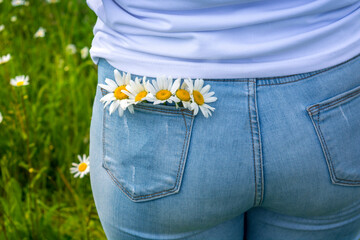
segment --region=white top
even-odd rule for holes
[[[352,58],[360,53],[360,0],[87,0],[88,6],[99,16],[93,30],[94,36],[90,52],[92,59],[96,65],[99,58],[104,58],[113,66],[124,71],[140,75],[152,76],[169,75],[173,77],[210,78],[243,78],[281,76],[313,71],[332,66]]]

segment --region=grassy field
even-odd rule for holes
[[[97,70],[89,56],[83,58],[80,53],[80,49],[91,46],[92,30],[96,17],[83,0],[61,0],[56,3],[49,3],[44,0],[29,0],[27,5],[13,6],[10,0],[0,1],[0,57],[11,53],[11,60],[0,65],[0,111],[4,120],[0,123],[0,239],[106,239],[97,215],[91,191],[89,174],[82,178],[75,178],[70,172],[71,162],[78,162],[77,154],[89,154],[89,133],[92,105],[96,90]],[[29,85],[17,87],[10,84],[10,80],[20,75],[29,75]],[[34,38],[34,34],[41,27],[45,29],[45,37]],[[77,49],[76,54],[66,50],[69,44],[74,44]]]

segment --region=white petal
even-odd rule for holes
[[[188,86],[190,94],[191,93],[193,92],[193,80],[189,78],[190,79],[185,79],[184,82],[186,82],[187,87]]]
[[[105,81],[111,88],[112,89],[114,89],[111,91],[114,91],[118,86],[114,81],[108,78],[106,78]]]
[[[203,95],[207,93],[210,89],[210,85],[209,84],[207,85],[201,89],[200,93]]]
[[[164,89],[164,77],[158,77],[156,80],[156,82],[158,87],[157,91],[160,90]],[[156,85],[155,87],[154,81],[153,84],[156,90]]]
[[[108,91],[109,92],[113,92],[115,89],[107,85],[103,84],[98,84],[100,87]]]
[[[176,90],[180,87],[180,83],[181,79],[179,78],[175,80],[172,86],[170,91],[171,91],[172,94],[175,94]]]
[[[191,105],[189,101],[185,102],[186,101],[182,101],[184,107],[190,110],[192,110]]]
[[[153,96],[155,96],[157,91],[156,90],[150,82],[148,82],[146,86],[146,87],[150,92]]]
[[[167,88],[170,92],[171,91],[173,82],[173,80],[171,76],[170,75],[167,79],[167,82],[166,80],[165,84],[166,90]]]
[[[169,102],[172,103],[173,100],[174,102],[179,102],[181,100],[176,97],[172,96],[168,100]],[[171,101],[171,102],[170,102]]]
[[[110,115],[114,112],[119,105],[120,103],[121,102],[117,100],[113,102],[110,106],[109,111]]]
[[[112,93],[109,93],[104,96],[100,99],[101,102],[108,101],[112,101],[116,99],[114,95],[114,93],[110,92]]]
[[[126,99],[125,100],[121,100],[120,102],[120,106],[124,111],[128,106],[129,105]]]
[[[128,98],[134,98],[137,96],[135,95],[130,91],[122,90],[121,91],[121,92],[127,95],[128,96],[130,97]]]
[[[128,72],[125,77],[125,80],[123,85],[125,85],[129,84],[129,83],[131,79],[131,74]]]
[[[106,103],[105,101],[104,108],[106,108],[106,106],[107,106],[113,101],[107,101]]]
[[[189,88],[185,81],[181,84],[181,87],[179,88],[184,89]]]
[[[122,117],[124,113],[124,111],[120,106],[118,109],[119,116]]]
[[[11,79],[10,84],[14,86],[16,86],[17,81],[16,81],[13,79]]]
[[[191,106],[192,110],[194,110],[194,115],[197,115],[199,108],[199,107],[196,103],[192,103]]]
[[[129,105],[128,108],[131,114],[132,113],[133,114],[134,113],[134,109],[133,105]]]
[[[154,80],[152,80],[152,85],[155,90],[155,93],[160,90],[159,88],[158,81]]]
[[[208,97],[210,98],[205,98],[205,102],[208,103],[215,102],[217,99],[217,97]]]
[[[155,105],[158,104],[165,102],[164,100],[158,100],[156,99],[153,104]]]
[[[199,106],[201,111],[205,117],[205,118],[209,118],[208,117],[209,113],[208,115],[209,110],[206,108],[202,106]]]
[[[202,106],[205,107],[210,110],[214,111],[216,109],[213,107],[209,106],[209,105],[204,103]]]
[[[209,92],[205,94],[203,94],[204,99],[205,98],[207,98],[212,96],[216,93],[214,92]]]
[[[120,73],[117,69],[114,69],[114,72],[115,80],[118,86],[124,85],[124,82],[122,77]]]

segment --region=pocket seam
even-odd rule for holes
[[[344,179],[337,177],[330,152],[320,126],[320,115],[321,111],[324,111],[334,106],[336,106],[345,101],[349,99],[357,97],[360,93],[360,87],[356,87],[347,91],[350,92],[341,97],[337,98],[335,97],[342,94],[335,95],[333,100],[328,102],[325,100],[321,103],[315,104],[311,106],[306,109],[311,119],[314,126],[322,147],[323,152],[327,163],[330,175],[331,181],[335,184],[343,185],[347,186],[351,185],[353,186],[357,186],[360,184],[360,180],[356,180]],[[317,117],[314,116],[317,115]]]
[[[320,117],[320,112],[318,112],[317,121],[316,127],[317,127],[321,136],[320,135],[321,140],[324,144],[325,155],[329,168],[331,174],[331,178],[334,183],[342,183],[348,185],[356,185],[360,183],[360,180],[354,180],[344,179],[337,177],[335,171],[333,167],[333,164],[330,152],[328,149],[327,143],[323,135],[320,125],[319,121]]]
[[[145,105],[133,104],[135,105],[133,105],[135,109],[137,108],[142,109],[146,111],[155,111],[168,114],[182,114],[182,113],[190,117],[193,117],[193,111],[185,108],[172,108],[172,107],[167,109],[163,108],[162,107],[155,104]],[[105,90],[101,88],[101,89],[103,96],[107,94],[106,90]],[[166,106],[169,107],[171,106]]]
[[[185,150],[189,144],[190,135],[194,117],[195,116],[187,114],[182,111],[173,109],[177,112],[173,112],[170,114],[177,114],[177,115],[181,114],[183,118],[185,126],[185,132],[184,141],[181,154],[181,157],[177,172],[176,181],[173,187],[159,192],[143,195],[137,196],[135,197],[131,195],[112,173],[110,169],[107,167],[105,159],[106,152],[105,141],[105,126],[106,116],[105,118],[106,111],[106,107],[103,110],[103,131],[102,129],[103,135],[103,149],[102,166],[107,172],[110,176],[112,180],[122,191],[129,198],[134,201],[138,201],[146,199],[149,200],[160,197],[169,195],[170,194],[178,192],[180,188],[179,188],[181,183],[184,169],[184,165],[186,161],[187,151]],[[188,128],[187,124],[185,115],[191,118],[191,122]],[[154,111],[152,108],[148,111]]]
[[[326,103],[322,104],[316,104],[312,106],[311,105],[308,109],[312,115],[320,113],[320,110],[326,110],[332,107],[333,106],[335,106],[340,103],[352,97],[356,97],[359,93],[360,95],[360,88],[342,97],[338,98]]]

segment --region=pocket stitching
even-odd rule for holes
[[[323,146],[323,150],[326,161],[330,172],[330,176],[333,183],[343,184],[348,185],[358,185],[360,182],[360,180],[356,180],[344,179],[337,177],[334,169],[333,164],[331,157],[330,152],[328,148],[327,143],[323,135],[320,125],[320,113],[322,109],[324,111],[343,102],[349,99],[357,97],[358,94],[360,94],[360,89],[357,89],[359,87],[356,87],[356,90],[352,92],[351,91],[347,94],[339,98],[336,98],[336,95],[334,100],[320,104],[316,104],[311,106],[307,108],[307,111],[312,120],[314,120],[315,115],[317,115],[317,124],[316,121],[313,121],[316,131],[317,130],[321,145]]]
[[[329,151],[327,145],[325,138],[323,136],[319,122],[320,116],[320,111],[318,114],[318,122],[317,126],[319,130],[321,137],[322,140],[325,146],[325,156],[329,165],[330,170],[331,168],[331,177],[335,183],[345,183],[351,185],[355,185],[359,183],[360,183],[360,180],[356,180],[344,179],[337,177],[333,167],[332,159]]]
[[[155,111],[163,113],[174,114],[185,114],[190,117],[194,116],[193,115],[193,111],[185,108],[181,109],[164,109],[155,105],[155,104],[150,105],[146,106],[142,105],[134,104],[134,108],[138,108],[149,111]],[[103,96],[106,95],[107,92],[103,89],[101,87],[101,89]]]
[[[316,114],[321,110],[325,110],[333,106],[335,106],[340,103],[348,99],[348,98],[355,97],[359,94],[360,94],[360,89],[353,91],[348,94],[340,98],[335,99],[329,102],[322,104],[317,104],[313,106],[311,106],[307,109],[312,113],[310,114]]]
[[[185,115],[189,116],[193,121],[194,117],[192,114],[190,117],[189,115],[184,113],[185,112],[171,113],[174,114],[181,114],[183,117],[185,125],[185,131],[186,129],[182,150],[181,157],[177,173],[175,185],[170,189],[168,189],[158,192],[144,195],[136,196],[131,196],[129,192],[124,187],[117,179],[106,165],[105,156],[106,151],[104,138],[105,139],[105,121],[106,108],[104,108],[103,113],[103,157],[102,166],[107,172],[111,177],[113,181],[129,198],[133,200],[150,199],[157,197],[165,196],[165,195],[176,192],[179,188],[178,189],[181,177],[182,179],[183,171],[180,170],[184,168],[183,167],[185,162],[185,156],[184,151],[187,145],[189,145],[185,143],[189,142],[189,139],[191,126],[188,128],[186,120]],[[189,124],[192,125],[194,123],[192,122]],[[181,174],[179,177],[179,173]],[[179,110],[174,110],[177,111]]]
[[[190,110],[182,109],[167,109],[155,108],[156,105],[155,104],[153,108],[149,106],[144,106],[134,105],[135,108],[139,108],[144,109],[150,111],[158,112],[162,113],[177,114],[184,114],[190,117],[192,117],[193,114],[192,113]]]

